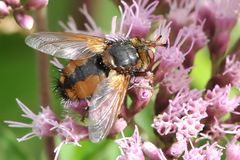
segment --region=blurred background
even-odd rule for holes
[[[18,143],[16,137],[20,137],[32,131],[29,129],[22,129],[10,128],[2,122],[5,120],[12,120],[26,123],[31,122],[21,117],[22,112],[16,103],[16,98],[18,98],[35,113],[40,112],[39,101],[39,94],[36,54],[33,50],[25,45],[24,40],[26,36],[30,33],[20,28],[15,22],[12,16],[0,20],[0,108],[0,160],[46,160],[43,141],[36,138],[34,138],[24,142]],[[118,8],[114,0],[97,0],[58,1],[50,0],[48,7],[48,26],[50,31],[63,31],[59,24],[59,21],[66,23],[69,15],[71,15],[77,22],[79,29],[84,29],[83,25],[84,17],[80,14],[79,9],[85,3],[87,4],[88,10],[102,30],[108,33],[110,29],[112,16],[119,15]],[[76,147],[72,145],[64,145],[61,151],[59,159],[78,160],[110,160],[115,159],[120,153],[118,147],[113,140],[106,140],[96,144],[86,141],[81,142],[82,147]],[[205,85],[210,76],[210,68],[211,66],[207,50],[203,50],[198,53],[195,63],[195,67],[190,75],[193,77],[193,85],[195,88],[202,89]],[[147,136],[150,140],[154,141],[154,134],[150,124],[152,123],[153,111],[151,103],[148,107],[134,118],[141,129],[145,131],[146,135],[142,135],[143,138]],[[58,76],[57,71],[50,65],[50,90],[52,98],[52,108],[60,118],[62,116],[63,110],[58,97],[53,91],[54,85],[54,81]],[[239,28],[236,27],[233,33],[232,42],[239,36]],[[125,132],[126,136],[132,135],[132,130],[128,128]],[[56,138],[54,143],[59,144],[60,140]]]
[[[0,105],[1,109],[0,114],[0,160],[46,160],[43,141],[36,138],[31,139],[22,143],[17,142],[16,138],[20,137],[32,131],[29,129],[22,129],[10,128],[2,121],[7,120],[12,120],[26,123],[31,122],[26,119],[21,117],[22,112],[16,103],[16,98],[18,98],[35,113],[40,112],[38,92],[39,93],[38,85],[36,52],[25,45],[24,40],[26,36],[30,33],[22,29],[17,25],[12,16],[9,16],[0,20],[0,71],[1,75],[0,82]],[[66,23],[70,15],[74,17],[80,29],[84,29],[83,27],[84,17],[80,14],[79,9],[85,2],[88,6],[88,9],[90,13],[94,18],[99,26],[105,31],[109,31],[111,24],[111,18],[115,15],[119,15],[118,9],[112,0],[105,0],[91,1],[87,0],[67,1],[56,1],[50,0],[48,7],[48,26],[50,31],[63,31],[59,24],[59,21]],[[60,154],[60,159],[83,160],[89,159],[100,160],[115,159],[120,152],[116,144],[111,139],[98,144],[93,144],[90,142],[85,141],[81,142],[82,147],[76,147],[72,145],[64,145]],[[52,91],[54,87],[54,81],[58,76],[57,71],[50,65],[50,90],[53,101],[52,102],[52,108],[60,118],[63,110],[58,97]],[[56,138],[56,145],[60,141]]]

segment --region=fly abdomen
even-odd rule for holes
[[[108,73],[108,68],[101,63],[102,60],[100,56],[95,56],[85,60],[78,60],[70,61],[70,63],[65,67],[61,76],[60,77],[58,84],[58,89],[60,93],[64,99],[76,100],[85,99],[91,97],[97,86],[101,81],[102,79],[106,78],[106,77]]]

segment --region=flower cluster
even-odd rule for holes
[[[167,4],[159,4],[158,0],[151,1],[147,0],[132,0],[132,4],[121,0],[119,7],[121,18],[113,17],[111,32],[106,35],[89,14],[86,5],[79,9],[81,13],[88,20],[85,24],[86,30],[79,30],[74,19],[70,16],[68,24],[60,23],[65,31],[96,36],[115,41],[137,37],[147,39],[155,43],[154,49],[155,53],[151,67],[144,76],[138,75],[132,76],[129,83],[127,94],[131,100],[130,104],[125,100],[119,115],[108,135],[109,139],[123,131],[127,125],[134,117],[138,113],[148,106],[149,101],[156,97],[154,105],[155,116],[151,118],[154,120],[149,126],[155,130],[156,136],[164,147],[160,149],[159,143],[151,142],[147,139],[141,138],[137,125],[132,137],[124,137],[116,141],[121,150],[121,154],[117,159],[122,160],[128,160],[132,159],[141,160],[147,157],[154,160],[178,159],[191,160],[204,160],[209,159],[220,160],[224,153],[228,159],[238,160],[240,147],[237,142],[240,134],[239,126],[240,120],[239,112],[240,108],[240,97],[239,92],[231,93],[233,89],[240,89],[240,61],[238,53],[229,49],[230,34],[237,23],[240,10],[240,0],[204,0],[200,1],[194,0],[167,0]],[[21,127],[32,128],[32,132],[19,139],[20,142],[36,136],[41,137],[58,135],[62,141],[56,149],[57,156],[62,145],[66,143],[71,143],[79,146],[79,141],[89,137],[88,128],[81,123],[77,123],[72,115],[79,115],[85,118],[88,113],[89,102],[85,100],[80,101],[62,100],[65,109],[76,114],[67,114],[63,120],[57,118],[49,108],[45,109],[37,115],[32,112],[17,99],[19,105],[25,114],[23,116],[33,120],[32,124],[26,124],[18,122],[6,121],[11,127]],[[197,52],[204,47],[208,47],[212,66],[212,75],[205,88],[199,91],[194,88],[190,74],[195,67],[194,62]],[[160,5],[168,5],[169,10],[163,15],[157,15]],[[55,58],[51,63],[60,71],[65,67]],[[29,0],[28,9],[38,9],[37,5],[33,7]],[[0,4],[9,5],[7,0]],[[226,146],[219,146],[219,141]],[[1,16],[4,10],[1,6]]]
[[[124,134],[123,137],[124,138],[116,140],[116,142],[119,146],[121,150],[121,155],[116,158],[119,160],[132,160],[130,159],[144,160],[145,155],[149,158],[155,160],[166,160],[166,158],[163,153],[161,149],[159,149],[152,143],[148,141],[146,141],[144,142],[141,138],[139,134],[138,128],[135,125],[135,129],[133,134],[132,137],[124,137]]]
[[[217,143],[214,143],[210,145],[207,142],[207,144],[198,148],[194,148],[194,146],[190,151],[186,151],[183,156],[183,158],[187,160],[202,159],[214,159],[218,160],[218,159],[220,160],[222,155],[222,151],[223,149],[222,147],[217,145]]]
[[[5,1],[0,1],[0,18],[3,18],[7,16],[12,12],[15,19],[15,20],[20,27],[30,30],[33,26],[34,22],[34,20],[31,16],[27,14],[28,11],[37,10],[38,10],[48,5],[48,0],[28,0],[25,5],[21,3],[20,0],[3,0]]]
[[[62,141],[59,145],[55,150],[56,154],[55,159],[57,159],[61,146],[64,144],[72,143],[78,146],[80,146],[78,142],[83,139],[86,139],[88,136],[88,132],[87,128],[78,124],[70,117],[64,117],[66,118],[60,121],[49,107],[43,108],[42,106],[42,112],[41,112],[37,115],[35,114],[24,105],[21,101],[17,99],[17,103],[24,113],[22,116],[28,118],[32,120],[32,124],[27,124],[19,122],[11,121],[5,121],[5,123],[9,124],[10,127],[27,128],[31,128],[32,132],[29,133],[22,137],[17,139],[19,142],[27,140],[36,136],[40,138],[45,137],[49,137],[58,135],[62,140]]]
[[[172,147],[175,148],[177,144],[178,145],[183,144],[187,145],[185,141],[187,141],[192,138],[196,138],[198,136],[199,132],[203,130],[204,124],[202,124],[201,120],[207,117],[207,109],[208,103],[204,100],[201,97],[201,92],[200,92],[193,90],[191,91],[183,91],[179,92],[173,100],[169,100],[169,105],[163,113],[158,115],[155,117],[153,122],[152,127],[156,129],[159,135],[164,136],[174,134],[176,134],[177,143],[173,146]],[[170,148],[170,151],[174,149]]]

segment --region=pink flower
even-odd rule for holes
[[[236,136],[231,140],[232,141],[228,143],[226,147],[226,159],[229,160],[240,160],[240,151],[239,153],[240,149],[240,144],[236,143],[239,141],[237,141],[239,137],[240,136]]]
[[[223,18],[237,18],[238,14],[240,10],[240,2],[237,0],[220,0],[222,1],[216,0],[205,0],[201,2],[202,4],[202,6],[207,7],[211,10],[215,17],[219,20]]]
[[[216,85],[213,90],[208,90],[205,96],[205,100],[208,101],[210,105],[207,110],[209,115],[219,117],[221,117],[227,113],[232,112],[233,112],[235,108],[239,105],[240,101],[240,98],[238,97],[230,98],[231,85],[227,85],[226,87],[222,88],[221,88],[217,85]]]
[[[206,157],[205,158],[205,159],[210,160],[221,160],[221,156],[224,154],[222,152],[224,148],[218,145],[216,141],[215,143],[214,143],[211,145],[207,145],[204,153]]]
[[[86,31],[79,30],[75,21],[70,15],[69,20],[66,25],[62,22],[60,20],[60,24],[65,31],[68,32],[78,33],[82,34],[86,34],[100,37],[104,37],[104,35],[102,31],[96,24],[96,23],[89,13],[88,14],[87,6],[84,4],[82,8],[79,9],[80,11],[85,17],[87,21],[84,25],[86,29]]]
[[[171,29],[171,22],[166,23],[168,22],[166,20],[162,20],[164,21],[161,21],[159,27],[154,31],[153,38],[152,37],[153,41],[155,41],[160,44],[166,44],[166,46],[169,42],[169,37]],[[157,55],[156,54],[154,58],[156,59],[154,61],[158,60],[160,58],[156,56],[159,56]],[[159,47],[158,44],[157,47]]]
[[[165,89],[171,94],[175,93],[181,90],[189,90],[189,86],[191,82],[189,75],[189,73],[191,70],[191,68],[187,68],[186,70],[183,66],[180,66],[179,68],[173,69],[165,74],[164,77],[164,78],[160,84],[167,88]]]
[[[190,50],[191,50],[193,45],[191,45],[186,53],[184,53],[180,50],[182,46],[188,38],[190,34],[186,34],[182,29],[178,34],[173,45],[170,45],[170,43],[167,44],[169,45],[165,48],[161,47],[157,47],[156,49],[156,53],[155,54],[158,59],[160,64],[158,66],[155,70],[155,82],[160,82],[162,79],[165,73],[166,73],[177,67],[181,66],[185,59],[186,54],[188,54]]]
[[[173,133],[175,133],[177,131],[177,127],[174,123],[178,121],[178,118],[169,114],[164,112],[163,114],[160,114],[154,118],[152,126],[158,133],[158,134],[164,136],[162,135],[167,135]]]
[[[86,115],[87,117],[88,107],[88,102],[85,100],[75,100],[77,101],[65,100],[63,98],[62,103],[64,106],[64,108],[70,111],[80,114],[81,117],[82,115],[83,119]]]
[[[240,62],[236,59],[236,55],[231,55],[233,56],[228,56],[226,59],[225,69],[223,73],[223,76],[224,74],[232,85],[238,88],[240,88]]]
[[[129,38],[129,35],[131,31],[131,28],[128,29],[130,30],[124,30],[123,27],[124,20],[123,22],[124,17],[122,14],[121,20],[119,26],[117,21],[117,19],[118,21],[117,16],[114,16],[112,19],[111,31],[110,34],[105,35],[105,37],[109,40],[114,41],[121,40],[125,40]]]
[[[122,118],[121,118],[117,120],[116,121],[110,131],[109,135],[108,136],[112,137],[121,132],[123,132],[123,130],[127,127],[127,123],[126,120],[125,120]]]
[[[23,28],[28,30],[32,29],[34,22],[33,18],[22,11],[15,11],[14,13],[14,17],[19,26]]]
[[[236,23],[240,9],[240,2],[237,0],[220,0],[222,1],[216,0],[204,0],[200,3],[199,4],[199,18],[203,20],[206,19],[207,27],[215,27],[213,28],[207,28],[205,29],[211,30],[218,34],[219,33],[224,30],[226,31],[230,31]],[[210,33],[209,36],[212,36],[214,33],[207,32]]]
[[[19,7],[20,5],[20,0],[4,0],[5,3],[13,8]]]
[[[87,7],[86,5],[83,5],[83,7],[79,9],[82,14],[86,17],[88,23],[84,23],[85,28],[87,29],[87,33],[93,35],[103,37],[103,34],[100,28],[98,27],[93,19],[88,12]]]
[[[204,47],[209,41],[207,36],[206,35],[203,30],[205,23],[205,21],[200,21],[199,24],[197,22],[192,24],[188,26],[183,28],[183,31],[187,34],[189,34],[189,38],[193,39],[195,42],[194,41],[194,46],[199,49]]]
[[[182,117],[177,123],[176,121],[177,130],[177,134],[176,136],[178,141],[185,139],[196,138],[198,136],[199,132],[203,130],[204,125],[200,123],[200,120],[202,120],[198,118],[194,118],[190,116],[186,116]]]
[[[148,142],[144,142],[142,146],[142,149],[145,155],[151,160],[167,160],[167,159],[163,153],[163,151],[155,146],[153,143],[146,141]]]
[[[170,114],[175,120],[173,124],[172,125],[174,126],[175,130],[178,141],[180,141],[184,139],[189,139],[194,137],[196,138],[201,130],[203,129],[204,125],[199,122],[204,118],[207,117],[206,108],[207,110],[208,103],[201,98],[197,98],[199,99],[190,99],[187,101],[183,103],[180,101],[174,101],[170,102],[168,110],[167,110],[169,115]],[[174,105],[177,104],[179,105]]]
[[[195,103],[195,101],[200,104],[200,106],[204,103],[201,99],[202,92],[201,91],[193,90],[188,91],[182,90],[178,92],[174,99],[170,100],[169,101],[169,107],[167,109],[167,113],[169,113],[180,118],[181,117],[185,115],[189,115],[191,113],[186,112],[187,111],[189,110],[192,114],[196,113],[191,111],[194,109],[192,107],[192,110],[190,106],[197,107],[190,104]],[[199,109],[198,106],[195,110],[194,108],[195,111]]]
[[[63,64],[60,63],[58,59],[54,57],[53,60],[50,61],[50,63],[60,71],[62,71],[64,68]]]
[[[172,22],[173,20],[173,25],[182,26],[190,23],[190,24],[196,21],[196,7],[198,3],[198,1],[196,0],[183,0],[180,2],[176,0],[167,0],[168,4],[169,2],[170,10],[168,16],[168,17]]]
[[[187,143],[185,139],[181,139],[183,140],[180,140],[172,144],[171,147],[167,150],[167,154],[171,156],[172,157],[177,158],[181,156],[186,149],[187,147]]]
[[[67,24],[65,24],[61,21],[59,21],[59,25],[63,28],[65,32],[80,33],[82,32],[79,30],[78,31],[77,25],[74,19],[72,19],[74,18],[70,16],[69,15]]]
[[[16,99],[17,103],[24,113],[22,116],[26,118],[28,118],[32,120],[32,123],[30,124],[23,123],[19,122],[11,121],[6,121],[4,122],[9,124],[9,127],[22,128],[31,128],[32,130],[33,131],[29,133],[22,137],[17,139],[19,142],[24,141],[37,136],[41,138],[42,137],[52,136],[55,134],[53,130],[52,131],[53,124],[52,126],[50,122],[57,122],[57,119],[55,115],[50,109],[49,107],[45,108],[42,107],[42,112],[41,112],[37,115],[35,114],[26,107],[20,100]]]
[[[121,7],[121,13],[123,17],[123,26],[125,30],[131,30],[130,37],[138,37],[145,38],[149,32],[151,27],[152,22],[157,19],[158,19],[158,17],[153,15],[153,13],[156,8],[158,4],[158,2],[159,1],[155,0],[148,4],[149,0],[132,0],[132,2],[133,4],[129,6],[126,2],[122,1],[121,2],[123,6],[123,10]]]
[[[169,105],[164,113],[159,115],[155,117],[153,122],[152,127],[155,128],[160,135],[167,135],[179,131],[179,133],[184,134],[184,137],[189,136],[190,137],[194,135],[195,136],[202,129],[203,125],[201,123],[200,125],[200,120],[206,117],[206,108],[208,104],[208,103],[201,98],[200,99],[201,94],[202,93],[197,91],[193,90],[191,91],[180,91],[173,100],[169,100]],[[185,126],[189,125],[189,127]],[[197,129],[194,131],[192,130]]]
[[[50,0],[28,0],[27,5],[26,3],[26,8],[30,9],[31,10],[37,10],[42,8],[48,5],[48,1]]]
[[[79,143],[80,140],[85,139],[88,137],[88,131],[87,127],[84,127],[79,125],[74,122],[72,118],[68,117],[64,117],[66,118],[61,122],[59,123],[55,121],[52,121],[51,123],[53,126],[52,130],[56,130],[57,135],[60,136],[60,137],[62,141],[55,149],[54,152],[55,152],[55,156],[54,160],[57,160],[59,154],[62,146],[64,144],[73,144],[80,147],[81,146]]]
[[[192,144],[192,149],[189,151],[186,150],[184,155],[183,158],[185,160],[221,160],[222,152],[223,148],[216,143],[211,144],[211,145],[207,143],[207,144],[204,145],[198,148],[195,148]]]
[[[185,160],[205,160],[204,157],[205,159],[205,155],[203,153],[203,149],[201,148],[194,148],[189,151],[185,151],[185,155],[184,153],[183,158]]]
[[[206,113],[207,107],[209,104],[209,103],[201,98],[200,98],[196,100],[190,99],[189,98],[188,102],[184,103],[183,106],[185,114],[192,117],[193,118],[197,118],[202,119],[207,117],[207,111]]]
[[[1,1],[0,2],[0,18],[3,18],[9,14],[9,10],[5,2]]]
[[[168,69],[169,70],[175,67],[177,67],[181,65],[184,60],[184,53],[181,52],[180,49],[181,46],[185,41],[187,37],[183,37],[183,36],[182,32],[180,32],[177,39],[176,40],[172,47],[168,46],[167,48],[157,48],[156,54],[159,54],[160,64],[164,69]]]
[[[130,85],[133,85],[130,88],[134,89],[138,98],[142,100],[145,99],[147,99],[151,97],[153,88],[152,89],[152,84],[153,74],[150,72],[146,72],[146,76],[139,76],[133,77],[130,81]]]
[[[199,8],[199,13],[198,15],[200,20],[206,20],[205,26],[204,29],[208,35],[211,41],[209,43],[209,48],[211,53],[212,59],[216,61],[224,55],[228,46],[228,44],[230,37],[231,31],[235,25],[237,21],[239,12],[240,10],[240,4],[239,0],[205,0],[200,3]]]
[[[63,121],[57,124],[56,122],[53,128],[56,129],[57,134],[61,137],[62,141],[64,141],[66,143],[72,143],[76,145],[80,145],[78,143],[79,141],[88,137],[88,132],[86,127],[81,126],[77,124],[76,123],[72,118],[68,117],[66,117]]]
[[[204,136],[199,138],[200,139],[208,139],[212,141],[218,140],[223,138],[226,139],[228,134],[238,134],[239,132],[240,126],[236,124],[226,123],[222,122],[216,118],[214,118],[214,122],[209,126],[209,130],[205,133],[201,133],[201,136]]]
[[[148,103],[150,100],[153,93],[152,80],[153,82],[153,74],[150,72],[145,73],[148,75],[144,76],[140,76],[134,77],[130,80],[130,87],[128,93],[131,98],[133,102],[132,102],[130,111],[132,115],[136,114],[137,113],[143,109]]]
[[[189,37],[186,42],[184,46],[182,47],[187,48],[189,47],[187,46],[193,45],[192,49],[189,52],[186,56],[184,63],[184,66],[187,67],[191,67],[195,58],[195,56],[197,52],[198,51],[205,46],[206,46],[209,41],[207,35],[204,33],[203,28],[205,24],[205,21],[203,21],[199,22],[199,24],[196,22],[188,26],[183,27],[182,29],[185,34],[189,34]]]
[[[142,141],[140,136],[139,135],[138,129],[136,125],[135,128],[133,135],[131,136],[133,137],[123,137],[122,139],[116,140],[116,142],[119,146],[121,150],[121,155],[116,159],[121,160],[144,160],[144,154],[149,158],[152,160],[167,160],[162,150],[158,148],[152,143],[148,141],[144,142]]]
[[[133,134],[132,137],[123,137],[122,139],[116,140],[116,142],[119,146],[121,150],[121,155],[116,159],[121,160],[129,160],[133,159],[140,160],[144,160],[144,156],[142,150],[142,141],[140,136],[139,133],[137,126],[135,126],[135,129]]]

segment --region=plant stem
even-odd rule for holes
[[[37,63],[38,67],[37,68],[38,72],[39,90],[40,98],[40,102],[41,106],[45,107],[49,106],[51,102],[50,98],[49,87],[49,63],[47,54],[37,53]],[[47,21],[47,8],[42,8],[44,9],[38,10],[36,12],[35,22],[36,24],[36,31],[39,32],[46,31],[48,30]],[[53,160],[55,155],[54,154],[54,141],[53,137],[49,137],[45,139],[45,146],[47,157],[48,160]]]

